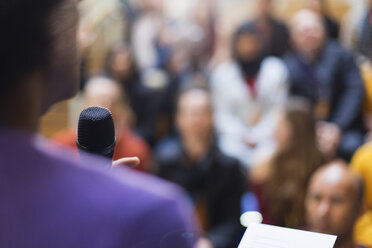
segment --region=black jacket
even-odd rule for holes
[[[290,52],[285,57],[285,61],[288,67],[290,75],[290,94],[305,97],[315,104],[320,98],[324,98],[328,101],[330,109],[327,121],[337,124],[343,131],[347,131],[351,129],[362,129],[361,115],[362,105],[364,98],[364,89],[362,79],[358,68],[352,53],[339,45],[336,41],[327,41],[319,58],[311,65],[307,64],[297,52]]]
[[[179,138],[171,138],[161,143],[156,150],[155,154],[158,165],[158,176],[182,186],[190,195],[194,202],[201,197],[205,198],[207,213],[207,217],[208,227],[207,234],[214,244],[216,248],[226,248],[237,247],[244,231],[239,221],[241,213],[241,199],[246,187],[246,183],[245,176],[241,169],[238,161],[223,154],[216,145],[212,145],[207,155],[196,163],[192,164],[185,153]]]

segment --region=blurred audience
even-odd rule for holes
[[[351,168],[363,179],[364,185],[364,198],[366,210],[364,214],[360,218],[357,223],[355,229],[355,240],[359,243],[364,245],[368,247],[372,247],[372,178],[372,169],[371,165],[372,157],[372,143],[370,142],[364,145],[357,150],[352,159],[351,164]]]
[[[106,61],[106,73],[120,83],[123,89],[126,93],[129,99],[129,104],[134,113],[135,120],[134,124],[136,132],[150,144],[153,145],[155,142],[157,134],[157,122],[159,114],[161,110],[162,97],[163,93],[162,88],[166,80],[163,74],[153,71],[147,70],[148,73],[144,73],[138,68],[131,49],[127,44],[118,44],[108,53]]]
[[[242,227],[238,221],[241,213],[240,200],[246,188],[245,178],[238,161],[223,154],[217,146],[213,130],[213,122],[211,101],[209,93],[201,88],[192,87],[184,89],[180,93],[177,106],[176,120],[179,136],[168,138],[160,142],[155,152],[158,165],[158,175],[181,186],[188,192],[195,207],[195,211],[205,232],[205,236],[210,246],[205,247],[225,248],[236,247],[242,235]]]
[[[120,0],[107,0],[103,1],[97,0],[87,0],[81,2],[79,6],[81,15],[79,30],[79,40],[84,62],[83,74],[83,78],[87,79],[95,74],[100,73],[104,70],[104,63],[106,55],[112,47],[128,39],[129,27],[129,18],[125,15],[124,8]]]
[[[274,107],[280,106],[285,100],[287,96],[287,84],[288,74],[286,66],[279,58],[271,57],[265,57],[264,45],[256,27],[254,23],[246,23],[240,26],[234,35],[232,46],[233,48],[233,58],[229,61],[220,64],[211,74],[211,81],[210,85],[212,97],[213,106],[215,110],[215,124],[219,145],[223,152],[239,159],[245,166],[249,167],[256,163],[255,160],[263,159],[256,157],[267,157],[274,148],[272,143],[271,134],[275,126],[275,122],[272,114]]]
[[[316,145],[315,123],[311,106],[306,100],[299,98],[292,98],[286,103],[285,108],[278,113],[279,122],[275,132],[275,138],[278,145],[278,149],[275,155],[268,161],[252,168],[250,176],[253,188],[259,199],[260,207],[260,211],[263,215],[263,222],[267,224],[272,224],[295,228],[302,228],[305,224],[305,213],[304,202],[307,186],[310,176],[323,162],[322,156]]]
[[[141,3],[141,7],[139,15],[133,25],[132,41],[134,54],[140,70],[150,69],[156,67],[160,63],[159,52],[157,48],[159,44],[161,31],[164,27],[166,21],[166,17],[164,15],[164,1],[160,0],[142,0]]]
[[[265,51],[267,56],[274,56],[281,57],[288,51],[289,47],[289,31],[285,23],[277,19],[273,15],[272,4],[273,0],[258,0],[258,18],[255,20],[259,34],[262,36],[262,41],[264,44]]]
[[[351,172],[347,163],[342,161],[334,161],[316,170],[310,180],[306,200],[307,228],[311,231],[334,235],[338,235],[334,248],[344,248],[363,247],[357,245],[353,239],[353,231],[356,220],[363,212],[362,204],[363,194],[363,185],[361,181],[356,175]]]
[[[329,38],[338,40],[339,35],[340,24],[333,18],[331,17],[327,11],[327,0],[307,0],[308,2],[308,8],[316,13],[322,17],[324,26],[326,31]]]
[[[100,106],[109,109],[112,113],[114,122],[116,141],[116,145],[113,159],[115,160],[124,157],[130,157],[135,156],[139,157],[141,161],[139,166],[135,168],[141,171],[151,171],[151,150],[144,140],[143,140],[131,130],[131,110],[125,98],[123,91],[118,83],[108,78],[102,77],[92,77],[87,83],[84,92],[85,107],[96,106]],[[71,129],[62,130],[54,136],[54,140],[65,145],[76,148],[77,131],[76,127]]]
[[[364,91],[362,79],[354,58],[353,54],[342,47],[334,40],[329,40],[326,35],[322,20],[320,16],[314,12],[307,10],[302,10],[295,15],[291,22],[291,35],[293,50],[287,55],[285,60],[289,69],[290,77],[290,94],[302,96],[307,98],[313,103],[318,121],[317,132],[320,150],[330,159],[339,156],[349,160],[357,148],[363,143],[364,139],[361,110],[364,97]]]
[[[162,113],[166,118],[167,123],[163,132],[166,135],[173,132],[175,126],[173,122],[176,109],[176,104],[179,90],[185,86],[196,85],[203,87],[207,87],[208,83],[206,79],[209,71],[209,61],[214,51],[215,35],[215,12],[213,0],[199,1],[186,1],[185,5],[189,5],[189,10],[185,16],[181,17],[174,16],[167,28],[168,34],[168,41],[170,49],[166,63],[164,68],[169,77],[169,82],[166,88],[162,103]]]

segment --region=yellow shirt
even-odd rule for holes
[[[365,214],[360,218],[356,224],[354,232],[354,238],[357,244],[361,244],[365,246],[372,247],[372,141],[360,147],[354,155],[351,162],[351,167],[362,179],[364,183],[364,200],[367,205],[367,209]]]
[[[372,64],[369,62],[365,62],[360,66],[361,72],[361,74],[363,78],[366,94],[365,102],[364,104],[364,108],[365,112],[372,114]]]

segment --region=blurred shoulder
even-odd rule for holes
[[[287,81],[288,75],[288,69],[286,64],[282,59],[275,57],[271,56],[265,58],[262,63],[260,72],[259,76],[263,81],[264,79],[270,84],[276,83],[280,84]]]
[[[335,60],[340,60],[341,62],[346,61],[350,62],[351,61],[355,60],[355,56],[353,52],[349,49],[340,44],[337,40],[332,40],[332,39],[328,41],[326,45],[325,54],[327,57],[330,56]]]
[[[272,70],[277,70],[286,71],[287,69],[285,62],[280,58],[272,56],[268,56],[270,57],[267,57],[263,60],[262,65],[265,68],[270,68]]]
[[[229,60],[219,64],[213,71],[212,69],[211,78],[212,82],[218,81],[218,79],[224,78],[229,78],[241,75],[239,66],[238,65],[235,61],[231,60]]]
[[[154,152],[156,161],[159,163],[159,166],[177,161],[182,155],[182,147],[180,139],[177,137],[175,137],[171,136],[173,137],[168,137],[161,140],[157,145]]]
[[[228,155],[223,152],[216,146],[214,149],[214,151],[215,157],[221,167],[230,170],[234,170],[243,171],[243,167],[239,161],[239,160],[233,157]]]
[[[372,167],[369,165],[372,158],[372,142],[368,142],[360,147],[355,153],[352,158],[351,163],[351,167],[355,170],[359,172],[361,172],[365,170],[366,169],[371,168],[372,170]]]

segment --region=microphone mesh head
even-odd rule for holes
[[[96,106],[90,107],[82,111],[80,115],[78,127],[78,143],[82,146],[86,148],[91,151],[99,151],[103,150],[112,145],[115,141],[115,135],[114,126],[111,113],[108,109]]]

